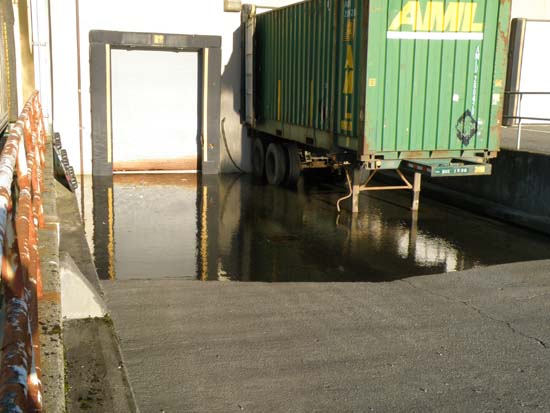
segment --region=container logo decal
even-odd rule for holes
[[[456,127],[457,132],[457,136],[465,146],[469,145],[471,139],[477,134],[478,128],[478,122],[474,118],[470,110],[466,110],[466,112],[458,119]]]
[[[458,2],[430,1],[423,5],[418,1],[408,1],[391,21],[387,34],[387,39],[441,40],[483,40],[484,23],[478,20],[482,15],[482,11],[478,9],[478,4],[474,2]]]
[[[351,101],[353,96],[354,84],[354,51],[352,46],[355,35],[355,10],[350,0],[346,0],[344,4],[344,13],[346,17],[343,36],[343,42],[345,53],[344,78],[343,83],[342,94],[344,101],[344,105],[342,117],[340,121],[340,129],[344,132],[353,132],[353,117],[351,105]]]

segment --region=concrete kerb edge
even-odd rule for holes
[[[111,316],[110,312],[106,312],[108,313],[102,318],[110,324],[115,341],[118,356],[122,363],[121,367],[123,374],[125,380],[131,397],[129,401],[134,404],[131,407],[135,413],[141,413],[139,408],[134,390],[132,385],[124,356],[120,342],[120,338],[115,327],[114,321]],[[108,311],[108,305],[107,308]]]
[[[86,251],[82,250],[81,252],[89,255],[93,269],[93,275],[96,281],[90,285],[102,298],[101,300],[104,306],[105,314],[103,317],[92,317],[80,318],[80,321],[100,321],[109,327],[112,342],[111,353],[121,364],[114,367],[121,371],[123,384],[126,394],[125,394],[128,404],[122,411],[139,412],[139,407],[137,406],[136,397],[126,366],[126,362],[123,355],[120,339],[117,333],[114,323],[108,310],[107,304],[104,300],[104,293],[103,286],[99,281],[94,262],[89,250],[89,246],[85,239],[84,246]],[[67,236],[63,227],[67,221],[65,216],[59,218],[60,228],[59,235],[62,244],[58,246],[58,260],[59,264],[58,277],[60,281],[60,290],[63,296],[63,279],[61,275],[63,264],[63,256],[66,255],[71,259],[72,263],[79,270],[81,269],[78,264],[74,262],[72,257],[69,252],[61,248],[65,245],[64,236]],[[78,382],[73,383],[71,377],[71,370],[65,371],[67,379],[65,383],[66,389],[66,399],[65,401],[67,408],[72,408],[71,404],[74,402],[72,391],[77,391],[82,390]],[[61,184],[56,183],[57,191],[63,190],[64,194],[58,194],[55,205],[59,205],[59,201],[64,199],[65,189]],[[75,362],[74,357],[67,353],[65,369],[70,369],[73,362]],[[72,216],[73,212],[70,212],[71,220],[82,220],[80,213],[76,210],[76,215]],[[63,311],[61,317],[63,328],[64,330],[67,321],[77,321],[63,317]],[[72,350],[70,346],[65,343],[64,351],[68,352]],[[87,277],[81,274],[88,282],[92,282]],[[81,362],[85,364],[87,361],[85,357]],[[68,386],[76,385],[75,390]],[[65,213],[62,208],[58,213]],[[63,307],[64,300],[61,300],[61,307]],[[99,353],[105,349],[98,348]],[[72,197],[75,197],[74,193],[70,193]],[[84,230],[83,223],[80,230]],[[105,364],[106,370],[110,367]],[[72,252],[78,254],[77,250]],[[74,198],[75,204],[78,203]]]
[[[43,296],[38,303],[40,334],[41,365],[43,393],[43,400],[44,412],[66,412],[65,389],[65,363],[62,328],[61,289],[61,284],[59,270],[59,223],[56,205],[56,195],[54,182],[53,159],[51,136],[49,136],[46,144],[45,159],[46,163],[43,172],[44,185],[42,195],[44,210],[45,228],[39,230],[39,247],[40,263],[43,285]]]

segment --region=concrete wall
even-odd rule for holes
[[[240,13],[227,13],[223,11],[223,0],[182,1],[178,0],[158,0],[154,2],[142,0],[80,0],[80,58],[82,82],[83,131],[84,139],[84,173],[91,173],[91,134],[89,81],[89,30],[129,31],[207,35],[217,35],[222,37],[222,77],[221,118],[226,118],[225,124],[229,147],[233,157],[243,168],[248,169],[249,142],[244,136],[240,121],[240,62],[241,58],[240,43]],[[80,168],[77,74],[76,25],[75,0],[50,0],[51,19],[54,109],[53,114],[54,129],[61,133],[63,145],[67,150],[71,163],[78,173]],[[266,0],[263,5],[280,6],[295,2],[291,0]],[[225,153],[222,153],[222,171],[229,171],[233,169]]]
[[[468,177],[425,180],[424,185],[424,191],[449,202],[495,218],[500,219],[544,233],[550,234],[550,175],[544,172],[550,170],[550,155],[502,150],[493,162],[493,172],[491,176],[479,177]]]

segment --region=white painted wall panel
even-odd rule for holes
[[[512,12],[512,18],[543,19],[550,19],[550,0],[513,0],[511,14]]]
[[[131,162],[147,160],[151,161],[172,160],[190,160],[197,157],[198,91],[198,53],[179,53],[160,51],[131,51],[113,49],[111,53],[112,80],[113,152],[114,167]],[[166,169],[162,162],[156,162],[149,169]]]
[[[541,51],[547,50],[548,44],[550,37],[550,21],[528,21],[526,27],[520,83],[520,92],[550,92],[550,76],[548,76],[550,69],[550,54]],[[537,96],[529,95],[525,95],[522,100],[521,115],[528,117],[542,118],[546,119],[550,118],[550,95],[541,95]],[[541,121],[526,120],[525,123],[546,123]]]
[[[79,0],[80,13],[82,84],[84,148],[85,173],[91,173],[91,141],[89,61],[89,41],[88,35],[91,30],[105,30],[170,33],[208,35],[217,35],[222,37],[222,79],[221,118],[226,118],[225,124],[229,147],[235,160],[242,161],[243,168],[248,168],[249,142],[244,136],[238,111],[240,106],[240,64],[241,58],[240,13],[224,13],[223,8],[223,0],[203,0],[199,1],[181,0],[157,0],[153,2],[144,0]],[[79,143],[76,38],[75,0],[50,0],[52,35],[52,52],[54,88],[54,118],[55,130],[62,134],[63,142],[68,151],[71,162],[77,171],[79,164]],[[281,6],[296,2],[292,0],[269,0],[270,6]],[[223,148],[222,151],[222,168],[226,170],[232,169]]]
[[[245,169],[249,168],[249,140],[243,138],[244,134],[241,126],[239,113],[241,80],[240,68],[241,56],[240,13],[227,13],[223,11],[223,0],[157,0],[153,2],[144,0],[79,0],[80,8],[81,54],[79,58],[81,63],[83,112],[84,154],[85,173],[91,173],[91,135],[89,63],[89,31],[94,30],[101,30],[213,35],[222,36],[222,76],[221,119],[226,118],[225,124],[229,146],[234,159],[242,164]],[[62,134],[63,144],[67,149],[71,162],[78,172],[79,166],[79,142],[75,0],[50,0],[51,16],[53,77],[54,81],[54,129]],[[296,2],[295,0],[268,0],[269,5],[276,7]],[[233,170],[228,160],[222,145],[222,170]]]

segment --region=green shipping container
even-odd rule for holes
[[[416,1],[398,0],[311,0],[255,16],[253,23],[248,15],[248,43],[253,42],[246,50],[247,121],[252,129],[333,153],[347,153],[370,169],[397,169],[403,160],[468,159],[483,161],[496,156],[499,149],[511,0]]]

